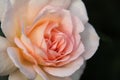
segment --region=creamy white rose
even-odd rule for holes
[[[82,1],[78,0],[19,0],[21,1],[16,0],[17,1],[13,0],[7,2],[8,5],[1,9],[6,9],[5,12],[1,13],[1,19],[2,27],[1,25],[2,30],[6,37],[6,38],[1,37],[0,39],[3,43],[0,44],[10,44],[5,46],[0,45],[0,50],[3,51],[4,49],[6,55],[8,55],[5,57],[12,60],[5,60],[5,62],[4,66],[8,67],[7,66],[8,64],[12,64],[12,66],[6,70],[4,70],[3,65],[3,63],[0,64],[0,75],[4,74],[5,75],[10,74],[9,80],[14,80],[14,79],[18,80],[21,76],[22,80],[26,80],[26,78],[30,79],[34,79],[47,80],[71,80],[68,77],[75,73],[84,63],[84,61],[90,58],[95,52],[96,51],[99,44],[99,38],[96,33],[93,27],[88,23],[88,19],[85,7]],[[0,56],[1,60],[3,59],[3,56]],[[18,69],[19,70],[15,71],[17,67]],[[6,40],[5,42],[2,40]],[[4,3],[3,1],[2,4]]]

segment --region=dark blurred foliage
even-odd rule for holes
[[[119,0],[83,0],[86,6],[89,18],[89,22],[93,25],[99,35],[101,39],[100,41],[100,45],[98,50],[94,56],[89,60],[87,61],[87,65],[83,75],[81,79],[82,80],[120,80],[120,4]]]
[[[120,80],[120,4],[119,0],[83,0],[86,6],[89,18],[89,22],[93,25],[99,35],[101,39],[99,48],[94,56],[90,59],[87,62],[86,68],[83,75],[82,76],[81,80]],[[0,80],[7,80],[7,77],[0,77]],[[1,36],[1,32],[0,34]]]
[[[5,77],[0,77],[0,80],[8,80],[8,77],[4,76]]]

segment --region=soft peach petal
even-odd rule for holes
[[[35,69],[38,73],[38,74],[35,79],[36,80],[73,80],[69,77],[58,77],[50,75],[46,73],[47,74],[43,73],[43,72],[40,68],[36,67],[34,67]]]
[[[0,75],[7,75],[11,73],[17,69],[9,57],[7,53],[7,47],[12,46],[8,41],[8,40],[0,36]]]
[[[73,50],[73,43],[70,41],[69,40],[65,48],[64,49],[63,53],[67,55],[68,54],[70,54]],[[60,48],[62,48],[61,46]]]
[[[59,63],[59,67],[60,65],[64,65],[78,58],[80,55],[83,54],[84,51],[84,46],[83,43],[80,41],[80,35],[78,33],[77,36],[75,35],[74,40],[75,40],[74,45],[75,45],[73,50],[72,50],[73,52],[70,53],[69,56],[70,57],[69,60],[66,60],[66,61]],[[65,54],[68,54],[69,51],[66,52]],[[69,43],[70,44],[70,43]],[[69,45],[70,46],[70,45]]]
[[[30,79],[34,79],[36,75],[35,71],[34,71],[32,66],[26,65],[21,64],[19,54],[20,54],[17,48],[11,47],[10,46],[7,50],[9,56],[12,60],[16,66],[17,67],[19,68],[20,72],[21,72],[27,77]]]
[[[67,64],[69,64],[69,62],[76,60],[82,53],[83,55],[84,50],[84,46],[82,42],[79,47],[78,45],[78,48],[75,52],[71,53],[69,57],[70,57],[69,60],[67,60],[63,62],[59,63],[59,66]]]
[[[72,61],[76,59],[82,54],[83,54],[84,50],[85,51],[83,43],[81,42],[79,46],[76,48],[78,48],[75,52],[71,53],[71,57],[69,61]]]
[[[72,22],[74,27],[73,31],[74,29],[74,33],[78,33],[77,34],[84,31],[84,26],[80,19],[78,17],[74,16],[72,16]]]
[[[15,38],[15,43],[17,46],[18,47],[22,50],[24,57],[27,58],[27,60],[33,63],[37,64],[37,63],[33,56],[29,54],[29,52],[24,44],[17,38]],[[30,51],[33,51],[33,47],[32,50]],[[29,42],[28,40],[27,44]],[[30,42],[30,44],[31,44],[31,43]],[[25,56],[26,56],[27,57],[25,57]]]
[[[74,0],[71,5],[69,9],[72,14],[79,17],[80,20],[85,24],[88,20],[88,18],[86,10],[84,3],[80,0]]]
[[[99,44],[99,36],[97,34],[95,30],[92,26],[92,24],[91,26],[88,22],[85,26],[85,30],[84,30],[82,34],[81,32],[81,38],[83,43],[85,47],[85,52],[81,55],[86,59],[87,59],[91,58],[98,48]]]
[[[72,80],[80,80],[81,77],[84,71],[86,64],[87,63],[84,63],[79,70],[78,70],[71,76]]]
[[[44,37],[44,33],[46,28],[48,24],[48,22],[44,23],[45,24],[35,26],[36,28],[32,30],[32,32],[28,35],[30,36],[28,36],[33,43],[37,46],[42,48],[46,50],[47,47],[46,44]],[[38,24],[39,24],[39,23],[38,22]]]
[[[43,18],[44,14],[45,16],[47,12],[51,12],[49,13],[53,12],[51,10],[55,8],[53,7],[48,5],[46,6],[40,10],[38,14],[36,16],[34,20],[33,24],[35,24],[40,21],[41,18]],[[33,25],[33,27],[34,27],[34,26]]]
[[[13,42],[14,41],[14,37],[16,36],[19,37],[21,33],[21,27],[23,23],[21,25],[21,22],[24,22],[24,27],[28,27],[28,25],[32,24],[32,22],[28,20],[32,20],[33,22],[33,19],[29,19],[28,17],[28,13],[29,9],[28,11],[28,5],[30,0],[14,0],[16,1],[12,0],[11,1],[11,2],[8,0],[9,2],[9,4],[7,6],[7,10],[5,14],[5,17],[2,22],[2,30],[5,35],[9,40]],[[37,11],[32,11],[35,12]]]
[[[55,68],[53,67],[44,67],[43,69],[48,73],[54,76],[62,77],[66,77],[71,75],[80,68],[83,64],[83,59],[84,58],[80,57],[74,61],[70,63],[65,65],[65,66]]]
[[[8,80],[29,80],[18,70],[16,71],[9,75],[9,76]]]
[[[43,58],[47,59],[47,55],[43,50],[38,47],[35,46],[34,49],[35,49],[35,53],[42,57]]]
[[[72,19],[71,15],[69,11],[64,10],[62,13],[64,14],[62,14],[63,18],[61,24],[63,26],[60,26],[60,30],[64,31],[64,32],[69,34],[69,36],[72,32],[73,28]]]
[[[23,44],[29,51],[33,53],[34,52],[34,48],[32,43],[30,39],[24,34],[22,34],[21,37],[21,41]]]
[[[40,75],[43,80],[49,80],[47,76],[43,70],[38,66],[34,66],[35,71]]]
[[[49,0],[30,0],[28,7],[28,9],[27,18],[30,23],[33,22],[34,19],[35,21],[36,15],[38,15],[39,11],[51,1]]]
[[[56,23],[53,23],[49,24],[45,31],[45,37],[50,38],[51,38],[52,34],[51,36],[52,33],[51,32],[53,29],[58,27],[58,24]]]
[[[40,53],[43,52],[39,50],[39,51],[37,54],[36,51],[38,51],[37,47],[33,45],[28,37],[27,37],[23,34],[22,33],[21,40],[17,39],[19,38],[15,38],[15,42],[17,46],[21,49],[22,49],[23,52],[20,54],[23,54],[24,58],[31,62],[31,63],[36,64],[37,64],[37,62],[41,64],[44,64],[44,60],[40,57],[43,57],[43,54],[42,56],[40,55],[44,53]],[[45,57],[45,56],[44,55],[44,57]]]
[[[55,7],[68,8],[71,2],[71,0],[52,0],[48,3],[51,5]]]

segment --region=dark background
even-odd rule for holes
[[[100,45],[98,50],[94,56],[89,60],[87,61],[87,65],[83,75],[81,79],[82,80],[120,80],[120,4],[119,0],[83,0],[86,6],[88,13],[89,18],[89,22],[93,25],[99,35],[101,39],[100,41]]]
[[[120,80],[120,4],[119,0],[83,0],[86,6],[89,18],[89,22],[93,25],[101,39],[99,48],[96,53],[92,58],[87,61],[87,65],[83,75],[82,74],[81,80]],[[7,78],[5,77],[0,77],[0,80],[7,80]]]

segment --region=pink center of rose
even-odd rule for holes
[[[17,38],[16,36],[15,41],[16,45],[20,48],[20,55],[22,56],[21,59],[21,60],[25,59],[24,60],[30,63],[33,63],[46,66],[62,66],[70,62],[72,60],[70,60],[73,55],[76,54],[76,50],[77,50],[81,42],[80,40],[77,41],[75,36],[80,34],[74,31],[74,26],[72,24],[72,18],[69,12],[65,13],[65,16],[62,12],[62,14],[56,12],[52,12],[52,13],[45,14],[36,21],[32,26],[24,27],[23,33],[22,33],[20,38]],[[67,20],[69,21],[66,21]]]

